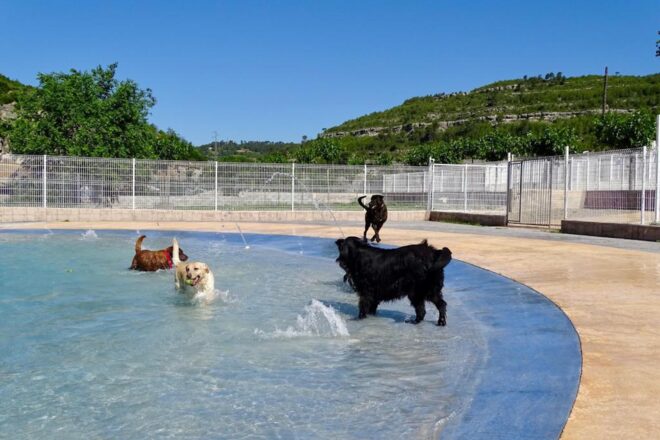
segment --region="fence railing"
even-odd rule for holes
[[[299,211],[328,208],[334,210],[361,210],[355,199],[362,194],[384,193],[389,210],[425,210],[506,215],[509,222],[540,225],[557,225],[564,219],[646,224],[660,222],[657,192],[660,180],[657,149],[634,149],[478,164],[431,164],[427,167],[395,166],[228,163],[67,157],[3,154],[0,158],[0,206],[14,207],[244,211],[261,210]]]
[[[570,155],[565,160],[568,171],[567,187],[565,191],[567,199],[565,215],[565,219],[584,220],[603,222],[647,224],[660,221],[657,205],[658,175],[658,158],[657,149],[643,148],[578,155]]]
[[[308,210],[321,207],[336,210],[361,210],[355,199],[361,194],[382,193],[386,195],[391,210],[426,210],[428,201],[427,190],[427,167],[395,166],[280,164],[166,161],[19,155],[5,154],[0,157],[0,206],[121,209],[208,210]],[[397,176],[404,176],[405,184],[396,180]]]

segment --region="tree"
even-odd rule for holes
[[[154,135],[153,149],[155,154],[159,159],[170,160],[206,160],[204,154],[199,150],[194,148],[192,144],[178,135],[174,130],[169,129],[165,132],[152,127],[155,132]]]
[[[654,117],[652,113],[648,111],[638,111],[631,114],[608,113],[596,119],[595,124],[595,128],[596,138],[601,144],[610,148],[617,148],[621,149],[630,148],[638,148],[650,144],[655,134]]]
[[[551,125],[545,128],[539,135],[529,134],[528,139],[527,154],[537,156],[549,156],[562,154],[567,146],[574,147],[578,141],[578,137],[575,131],[572,127],[568,127]]]
[[[66,73],[38,74],[39,86],[26,91],[19,96],[17,103],[16,118],[8,124],[7,135],[12,152],[30,154],[72,155],[77,156],[139,158],[176,158],[180,159],[201,158],[200,154],[187,142],[171,131],[163,132],[148,123],[147,118],[156,101],[150,89],[142,89],[132,80],[119,81],[115,78],[117,63],[105,67],[99,66],[88,72],[73,69]]]
[[[346,163],[346,154],[336,140],[328,138],[318,138],[307,142],[306,142],[293,152],[293,154],[296,160],[301,163],[314,163],[335,164]]]

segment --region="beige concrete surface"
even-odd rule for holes
[[[232,221],[249,222],[305,222],[314,221],[318,222],[337,221],[362,221],[364,217],[364,210],[343,211],[335,210],[331,213],[326,210],[296,210],[226,211],[222,210],[216,211],[141,209],[110,209],[76,208],[6,207],[0,207],[0,222],[92,222],[105,221],[128,222],[228,222]],[[427,214],[425,210],[409,211],[397,211],[391,210],[389,214],[389,221],[421,221],[426,219]]]
[[[511,278],[541,292],[561,307],[575,325],[581,340],[583,355],[583,371],[577,399],[562,436],[566,439],[660,439],[660,253],[648,252],[579,243],[553,241],[537,239],[402,229],[391,223],[380,233],[384,241],[393,244],[409,244],[427,238],[433,245],[450,247],[455,258],[483,267]],[[66,223],[2,224],[1,228],[32,228],[192,230],[236,232],[235,223],[78,222]],[[243,232],[339,237],[340,233],[336,227],[316,224],[240,223]],[[360,226],[341,226],[347,235],[360,235]]]

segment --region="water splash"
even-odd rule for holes
[[[218,300],[219,300],[225,303],[235,302],[230,296],[228,291],[223,291],[216,289],[212,292],[199,292],[194,295],[190,300],[191,304],[196,305],[208,305]]]
[[[333,220],[335,225],[341,233],[342,237],[346,237],[332,209],[331,209],[324,203],[316,199],[315,193],[308,188],[305,184],[292,174],[284,172],[274,172],[265,182],[261,187],[260,192],[267,185],[271,183],[275,177],[280,177],[282,176],[292,178],[299,185],[303,187],[308,194],[311,194],[312,199],[312,203],[316,210],[320,211],[325,210],[330,214]]]
[[[316,299],[312,299],[311,303],[305,307],[305,311],[302,315],[298,315],[295,326],[290,326],[283,330],[277,328],[271,333],[266,333],[259,329],[255,329],[254,333],[258,336],[265,338],[290,338],[315,336],[328,337],[346,337],[350,336],[346,323],[336,311],[330,306],[324,304]]]
[[[237,228],[239,232],[245,247],[245,249],[250,249],[250,247],[247,242],[241,229],[238,223],[239,222],[235,222],[236,228]]]
[[[305,254],[304,253],[304,251],[302,241],[302,237],[298,235],[295,227],[293,227],[292,230],[292,235],[296,237],[297,237],[297,244],[299,249],[298,252],[301,255]]]
[[[85,232],[81,234],[81,240],[93,240],[98,239],[98,236],[94,230],[90,229]]]

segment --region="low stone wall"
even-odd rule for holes
[[[295,222],[318,221],[364,221],[364,211],[335,211],[331,213],[325,210],[301,211],[204,211],[182,210],[147,210],[113,209],[66,208],[0,207],[0,222],[63,221],[199,221],[217,222],[228,221],[261,222]],[[426,211],[389,211],[389,220],[396,221],[421,221],[426,219],[427,215]]]
[[[484,226],[506,226],[506,215],[476,213],[446,212],[432,211],[429,216],[429,221],[448,222],[456,222],[476,224]]]
[[[589,221],[567,220],[563,220],[561,226],[561,233],[594,236],[651,241],[660,241],[660,226],[632,224],[591,222]]]

